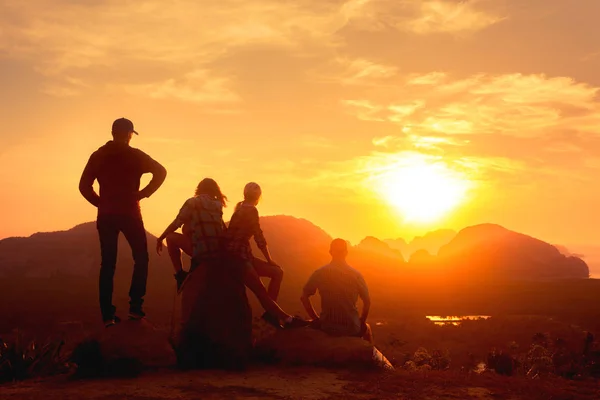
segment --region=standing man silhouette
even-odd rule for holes
[[[106,143],[91,155],[82,174],[79,185],[79,191],[88,202],[98,208],[97,222],[101,251],[101,265],[99,281],[99,300],[103,321],[106,327],[117,324],[120,320],[115,314],[117,308],[112,304],[113,282],[116,265],[119,234],[122,232],[131,247],[134,261],[134,269],[129,294],[130,300],[129,319],[142,319],[145,315],[142,306],[146,288],[149,260],[146,235],[139,203],[141,199],[148,198],[159,189],[166,177],[166,169],[142,151],[129,145],[135,130],[132,122],[124,117],[114,121],[112,127],[113,140]],[[144,189],[140,190],[141,176],[146,173],[152,173],[152,179]],[[94,191],[93,184],[97,178],[99,185],[99,195]]]

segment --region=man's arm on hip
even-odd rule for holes
[[[79,186],[79,190],[83,197],[90,203],[98,208],[100,199],[98,194],[94,191],[93,184],[97,177],[96,163],[94,154],[91,155],[85,167],[80,179]]]
[[[152,179],[145,188],[140,191],[140,198],[147,198],[153,195],[161,186],[164,182],[166,178],[167,172],[165,168],[159,163],[146,154],[140,151],[141,155],[142,171],[146,173],[152,173]]]

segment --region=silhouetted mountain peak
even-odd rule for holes
[[[404,260],[402,252],[396,249],[391,248],[388,244],[381,240],[372,236],[366,236],[356,247],[357,249],[381,254],[392,257],[398,258]]]
[[[454,230],[448,229],[439,229],[427,233],[421,236],[416,236],[409,242],[401,238],[395,239],[387,239],[383,241],[393,249],[401,251],[405,258],[408,258],[415,252],[422,249],[432,254],[437,254],[440,247],[450,242],[455,237],[456,233]]]
[[[332,237],[321,228],[308,220],[287,215],[275,215],[273,216],[264,216],[260,217],[260,221],[261,227],[264,232],[270,248],[274,248],[274,245],[279,244],[282,237],[291,242],[296,246],[300,247],[304,246],[310,248],[316,247],[321,248],[327,253]],[[289,248],[289,245],[281,245],[285,248]]]
[[[461,230],[452,241],[440,249],[438,255],[446,260],[468,260],[471,268],[485,270],[492,274],[534,279],[567,277],[574,278],[584,278],[589,276],[589,270],[584,261],[576,257],[566,257],[554,246],[543,241],[521,233],[515,232],[496,224],[487,223],[468,227]]]
[[[367,236],[357,245],[360,246],[369,246],[388,249],[390,248],[388,245],[379,239],[375,237],[371,236]]]

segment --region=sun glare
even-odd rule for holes
[[[427,223],[433,222],[445,216],[463,202],[470,184],[469,180],[457,172],[450,169],[443,162],[431,162],[424,159],[414,159],[389,169],[379,177],[380,190],[388,202],[397,208],[406,220],[410,222]]]

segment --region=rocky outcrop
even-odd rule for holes
[[[386,357],[374,346],[361,338],[353,337],[336,337],[330,336],[321,331],[309,327],[289,330],[276,330],[257,319],[255,323],[255,358],[263,362],[282,365],[305,365],[327,367],[393,369],[393,367]]]
[[[71,361],[77,365],[76,375],[82,377],[117,376],[136,376],[145,368],[167,367],[175,365],[175,354],[168,341],[168,333],[158,329],[146,320],[125,320],[116,325],[103,329],[76,347],[71,357]]]

